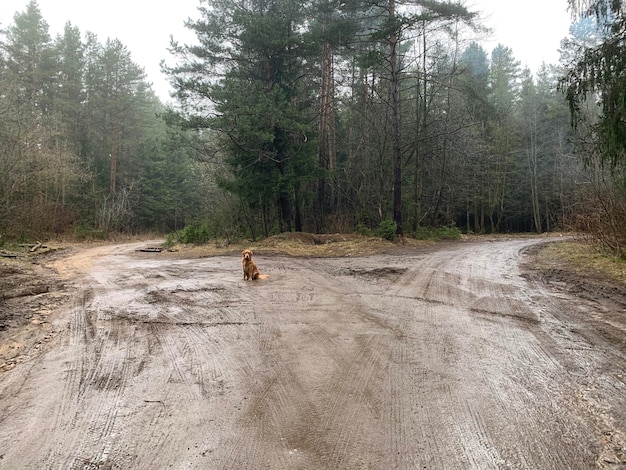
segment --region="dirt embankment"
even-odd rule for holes
[[[0,373],[13,368],[18,362],[26,360],[41,350],[43,343],[47,342],[55,332],[52,328],[48,318],[70,298],[72,288],[50,264],[55,259],[69,255],[70,250],[50,251],[35,255],[28,255],[24,253],[17,253],[15,258],[0,258]]]

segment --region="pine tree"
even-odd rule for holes
[[[3,219],[4,224],[12,223],[36,229],[35,225],[46,226],[50,223],[51,204],[55,197],[50,193],[51,185],[56,170],[50,158],[50,137],[53,132],[50,122],[51,112],[51,99],[55,86],[54,60],[48,28],[35,1],[31,1],[23,13],[16,13],[13,24],[8,27],[3,45],[4,65],[2,72],[4,116],[3,133],[1,139],[3,176],[0,191],[10,215]]]
[[[621,0],[590,0],[584,1],[570,0],[570,6],[574,12],[596,20],[602,31],[602,39],[599,44],[586,47],[578,59],[568,65],[568,71],[561,81],[561,87],[566,93],[574,125],[585,119],[585,109],[584,102],[596,94],[600,99],[602,114],[594,129],[597,139],[597,150],[605,163],[614,169],[626,169],[626,60],[626,4]]]
[[[58,65],[58,86],[55,95],[55,110],[59,114],[66,131],[70,147],[77,156],[81,153],[81,129],[82,103],[84,99],[83,83],[85,70],[84,47],[79,29],[67,22],[61,36],[57,37],[54,46],[56,58]]]
[[[200,46],[183,46],[173,43],[173,49],[181,61],[177,66],[167,69],[175,86],[177,95],[182,101],[186,127],[211,131],[212,141],[220,146],[219,152],[231,169],[231,177],[222,181],[223,186],[239,195],[245,203],[261,212],[266,235],[271,232],[276,218],[280,231],[302,230],[302,185],[314,177],[315,163],[311,109],[312,84],[306,72],[307,47],[304,8],[300,2],[282,0],[235,2],[231,0],[220,0],[203,10],[203,19],[187,24],[196,33]]]

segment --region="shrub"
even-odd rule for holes
[[[363,236],[370,237],[374,236],[374,232],[372,230],[362,223],[357,224],[357,233],[358,233]]]
[[[397,229],[397,225],[394,221],[388,220],[381,221],[377,230],[377,235],[390,241],[394,241],[395,239]]]
[[[166,239],[164,243],[165,247],[169,248],[173,246],[178,243],[179,243],[180,239],[180,231],[176,232],[174,232],[167,234]]]
[[[208,242],[212,238],[210,232],[208,221],[196,219],[190,224],[185,226],[182,230],[178,231],[176,235],[179,241],[184,244],[203,244]]]
[[[92,240],[106,240],[110,234],[108,232],[91,227],[88,223],[84,222],[75,225],[74,230],[74,236],[77,240],[81,241]]]
[[[421,227],[417,230],[416,237],[417,239],[426,240],[455,240],[459,239],[461,235],[461,231],[457,227],[453,226],[449,227]]]

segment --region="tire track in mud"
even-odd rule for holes
[[[606,396],[616,403],[625,393],[617,380],[580,377],[594,372],[585,350],[567,348],[577,345],[555,314],[564,300],[548,298],[550,293],[534,291],[519,275],[517,265],[525,248],[541,240],[518,240],[450,244],[427,252],[339,259],[260,258],[260,265],[272,278],[261,282],[242,282],[238,256],[169,261],[125,256],[123,250],[97,260],[67,318],[67,332],[56,339],[59,344],[38,362],[22,364],[0,377],[0,465],[31,468],[269,468],[294,469],[378,468],[556,469],[587,468],[603,457],[601,438],[616,446],[620,430],[607,437],[612,409],[602,409]],[[40,396],[35,388],[45,383],[48,396]]]
[[[53,422],[48,431],[52,435],[60,433],[65,434],[64,443],[47,443],[48,454],[39,464],[45,469],[45,462],[57,462],[67,468],[75,468],[68,454],[66,449],[82,448],[83,437],[87,432],[89,421],[82,421],[80,410],[85,408],[84,398],[85,388],[93,371],[89,364],[94,358],[95,349],[92,345],[95,338],[94,326],[87,311],[88,304],[93,300],[93,291],[85,289],[74,304],[70,312],[69,332],[66,345],[68,358],[65,362],[60,400],[54,405]],[[94,409],[84,409],[85,413],[93,415]],[[71,430],[81,429],[80,436]],[[81,462],[76,463],[79,467]]]
[[[95,294],[85,295],[72,311],[67,346],[72,352],[68,363],[61,408],[57,412],[54,426],[49,431],[50,435],[62,433],[67,437],[61,442],[54,442],[55,450],[47,454],[43,461],[49,464],[56,461],[65,468],[101,467],[109,465],[109,456],[116,454],[115,463],[128,468],[123,457],[129,445],[123,443],[136,441],[133,431],[126,428],[126,417],[141,412],[142,400],[127,385],[128,380],[135,382],[136,375],[141,372],[145,359],[135,360],[146,355],[156,344],[154,336],[161,339],[173,367],[169,375],[179,378],[191,393],[181,401],[197,399],[197,390],[205,380],[201,361],[194,358],[202,352],[195,345],[199,343],[198,329],[172,326],[179,332],[192,331],[189,335],[170,335],[165,326],[155,333],[148,331],[150,324],[145,322],[146,317],[140,315],[133,319],[136,307],[141,305],[140,299],[135,299],[127,306],[110,294],[132,282],[137,282],[128,276],[121,276],[114,279],[100,276],[105,282],[92,289],[84,290]],[[152,347],[142,340],[136,341],[134,335],[124,336],[124,332],[140,331],[142,336],[151,337]],[[169,443],[162,432],[152,435],[160,443]],[[165,396],[173,402],[181,402],[179,394]],[[164,404],[164,400],[143,400],[144,403]],[[143,435],[143,429],[137,429],[137,435]],[[192,324],[194,317],[188,319],[183,321]],[[146,463],[146,468],[153,467],[154,463]],[[72,432],[76,428],[84,432]],[[185,369],[188,364],[192,369]]]
[[[588,304],[585,300],[576,297],[574,302],[566,302],[570,297],[558,291],[555,296],[541,280],[529,281],[535,291],[535,298],[545,312],[545,328],[537,336],[545,352],[561,365],[569,378],[569,392],[564,399],[581,411],[590,422],[594,423],[594,433],[603,437],[599,442],[592,443],[597,449],[594,462],[596,468],[626,468],[626,434],[623,428],[616,428],[615,422],[625,422],[626,414],[624,410],[626,383],[623,372],[626,367],[626,350],[617,348],[597,331],[595,322],[596,308],[603,309],[601,305]]]
[[[567,382],[567,377],[559,377],[563,369],[537,342],[524,324],[528,319],[538,323],[540,318],[533,303],[520,300],[529,297],[515,271],[502,270],[501,266],[516,267],[520,249],[506,247],[512,251],[497,252],[487,255],[468,250],[461,254],[450,252],[445,256],[427,257],[409,265],[419,265],[419,271],[409,269],[392,287],[392,291],[373,294],[368,304],[376,304],[377,300],[384,299],[389,311],[395,312],[400,329],[407,331],[405,342],[417,341],[426,347],[418,361],[425,369],[394,364],[389,383],[402,383],[403,394],[391,389],[389,395],[400,398],[390,401],[393,405],[389,411],[391,416],[403,416],[418,401],[426,402],[409,422],[394,423],[393,418],[389,426],[395,427],[391,448],[404,449],[406,441],[425,443],[412,459],[410,453],[394,452],[398,456],[394,464],[402,468],[411,468],[415,465],[436,468],[451,466],[458,468],[500,468],[503,464],[526,467],[526,456],[500,454],[496,429],[517,428],[508,424],[516,422],[517,412],[514,406],[534,408],[525,395],[529,382],[543,384],[556,377]],[[493,364],[502,369],[508,360],[508,367],[528,371],[538,370],[530,380],[522,376],[517,386],[512,385],[509,390],[517,390],[522,384],[521,393],[509,394],[507,403],[500,401],[499,413],[492,412],[492,390],[478,394],[473,390],[491,382]],[[572,463],[561,450],[541,452],[542,444],[530,440],[527,447],[540,447],[530,466],[544,465],[548,468],[567,468]],[[431,438],[414,432],[415,427],[447,430],[446,438]],[[424,376],[431,370],[450,371],[436,380],[425,380],[420,384],[410,378]],[[473,372],[472,388],[462,381],[463,368]],[[477,354],[486,367],[469,363],[463,359]],[[538,414],[518,427],[531,427],[543,418]],[[486,321],[491,328],[498,326],[496,332],[485,335],[480,325]],[[488,347],[492,337],[504,337],[496,349]],[[461,397],[476,395],[477,407]],[[404,345],[400,344],[395,355],[402,358]],[[500,361],[489,360],[491,355],[497,357],[505,352]],[[556,406],[548,406],[546,411],[554,414]],[[491,263],[498,268],[490,270],[487,263]],[[477,333],[472,334],[477,322],[479,326]],[[446,456],[444,461],[437,460],[440,455]],[[381,305],[375,310],[385,312]],[[482,344],[478,351],[474,343]],[[553,390],[547,390],[546,396],[550,396]],[[431,398],[422,401],[421,395]],[[486,307],[477,309],[477,303]]]
[[[282,362],[276,345],[283,340],[284,308],[291,306],[303,296],[298,292],[272,289],[268,283],[245,282],[239,292],[244,302],[253,306],[255,319],[258,323],[253,335],[247,339],[239,357],[240,380],[247,385],[237,409],[240,412],[235,425],[237,431],[227,434],[223,444],[224,450],[215,456],[215,468],[267,468],[274,465],[280,468],[289,468],[288,462],[298,457],[288,439],[283,435],[281,423],[283,416],[289,416],[307,408],[306,394],[296,377],[290,376],[289,369]],[[266,303],[274,307],[271,312],[260,312],[258,306]]]
[[[169,374],[163,379],[166,383],[157,403],[163,403],[169,411],[173,407],[189,408],[191,413],[195,412],[194,419],[203,424],[198,429],[190,430],[189,435],[181,435],[176,429],[176,422],[165,418],[159,426],[169,432],[167,439],[163,438],[165,445],[161,452],[161,458],[153,461],[163,462],[180,453],[179,448],[187,448],[190,461],[197,460],[211,462],[212,456],[222,441],[219,431],[228,432],[228,422],[218,416],[225,411],[216,412],[221,408],[229,407],[235,412],[237,397],[230,397],[231,392],[236,392],[242,370],[253,370],[254,366],[241,365],[239,355],[233,356],[240,336],[250,336],[247,330],[256,328],[252,309],[235,298],[227,298],[233,293],[219,283],[210,282],[202,288],[202,281],[195,280],[193,286],[186,281],[165,281],[160,284],[160,289],[168,293],[158,298],[168,307],[159,316],[159,320],[145,323],[154,331],[154,337],[164,353]],[[193,266],[190,268],[191,274],[203,270]],[[235,302],[240,308],[232,308]]]
[[[123,410],[128,379],[135,374],[132,372],[135,354],[135,347],[132,335],[128,337],[126,325],[110,321],[107,314],[97,309],[93,310],[84,300],[73,311],[70,343],[77,350],[70,364],[65,382],[64,395],[61,403],[73,405],[59,410],[56,427],[68,430],[71,438],[63,443],[64,454],[57,456],[64,468],[96,468],[106,464],[113,449],[114,441],[123,438],[124,431],[120,424],[120,414]],[[119,464],[125,465],[124,460],[118,455]],[[74,428],[83,432],[70,432]],[[59,454],[58,448],[55,453]]]
[[[360,454],[371,445],[376,444],[372,440],[370,420],[377,418],[380,413],[380,394],[372,390],[371,384],[372,380],[381,368],[381,357],[388,347],[388,335],[369,335],[360,346],[357,355],[352,358],[349,366],[337,374],[336,383],[330,385],[338,396],[323,415],[324,429],[334,430],[332,437],[335,442],[326,461],[329,468],[339,468],[352,466],[359,461]],[[365,415],[369,420],[362,420]],[[370,451],[378,451],[370,447]],[[323,440],[328,441],[326,435]]]
[[[383,419],[386,429],[386,451],[389,460],[385,468],[445,468],[446,462],[442,456],[459,455],[458,451],[447,449],[442,440],[432,436],[427,429],[446,429],[453,420],[441,420],[448,407],[439,408],[433,417],[429,411],[433,406],[432,396],[443,397],[450,392],[445,383],[435,390],[427,385],[433,381],[433,371],[438,365],[443,370],[446,358],[452,357],[450,338],[443,329],[437,328],[436,308],[452,304],[454,298],[451,294],[455,287],[453,283],[443,284],[441,280],[454,278],[445,273],[431,260],[411,257],[406,260],[408,266],[419,266],[419,273],[411,267],[392,284],[379,286],[375,289],[367,282],[361,282],[358,288],[362,302],[366,303],[374,313],[380,315],[382,321],[395,325],[395,329],[403,332],[398,341],[392,344],[386,382],[382,400],[386,404]],[[441,364],[425,359],[429,355],[434,355]]]
[[[37,429],[32,431],[24,442],[36,442],[37,451],[25,452],[20,461],[20,468],[53,468],[55,464],[65,468],[83,468],[106,457],[107,447],[101,447],[101,452],[92,458],[84,458],[82,452],[87,442],[105,442],[112,431],[117,411],[115,406],[108,412],[85,398],[89,383],[94,381],[93,369],[88,365],[90,360],[101,360],[95,353],[100,352],[97,347],[89,346],[95,338],[93,326],[86,312],[85,305],[89,302],[88,290],[85,295],[81,296],[71,309],[67,337],[62,337],[58,340],[66,348],[62,355],[49,353],[63,364],[62,370],[53,375],[53,381],[49,380],[41,387],[48,392],[37,401],[35,406],[45,419],[35,419],[30,413],[23,420],[24,426],[36,425]],[[105,366],[102,370],[102,386],[108,386],[106,377],[111,378],[112,371]],[[126,371],[122,369],[121,376],[127,376]],[[51,369],[57,370],[53,361]]]
[[[550,402],[526,419],[517,419],[520,409],[538,407],[529,399],[533,392],[528,388],[536,379],[541,384],[559,374],[559,366],[528,332],[528,319],[538,322],[533,303],[523,305],[523,311],[518,311],[520,299],[527,297],[514,269],[519,256],[519,248],[515,246],[502,253],[476,256],[473,250],[419,259],[420,271],[410,269],[389,285],[384,283],[372,288],[371,279],[341,277],[342,269],[318,261],[301,284],[310,285],[307,279],[334,298],[336,318],[331,321],[351,327],[367,323],[369,330],[384,331],[390,343],[374,348],[398,359],[374,366],[375,361],[366,362],[372,348],[355,355],[345,341],[337,341],[338,331],[328,333],[325,322],[314,323],[313,316],[326,306],[313,300],[321,294],[308,295],[308,324],[318,327],[314,335],[317,344],[331,350],[325,358],[339,371],[336,379],[319,380],[325,390],[333,390],[336,396],[330,401],[323,393],[308,393],[308,400],[302,398],[302,391],[290,389],[286,381],[296,382],[289,374],[275,375],[268,387],[283,390],[279,395],[265,389],[252,409],[256,412],[278,401],[314,411],[305,416],[312,429],[324,429],[320,435],[310,430],[303,443],[305,452],[294,468],[324,468],[357,467],[364,462],[374,462],[382,468],[412,468],[416,466],[431,468],[533,468],[541,464],[548,468],[569,468],[573,461],[562,448],[572,448],[553,431],[549,433],[560,446],[535,441],[535,435],[521,440],[523,449],[511,452],[510,441],[524,429],[531,429],[542,423],[544,413],[558,414],[558,399],[548,399],[554,391],[548,388],[544,395]],[[281,291],[266,296],[266,301],[274,303],[281,298],[294,311],[301,300],[298,293]],[[351,404],[345,395],[351,386],[360,391],[358,413],[350,414]],[[381,407],[377,417],[363,406],[365,389]],[[277,328],[288,324],[289,316],[279,309],[269,309],[268,316],[278,315]],[[382,442],[352,437],[376,435],[373,422],[387,438]],[[225,468],[246,468],[246,458],[239,453],[236,458]],[[269,456],[250,449],[253,461],[272,462]],[[290,413],[285,407],[271,418],[274,426]],[[512,373],[512,380],[494,381],[493,372]],[[476,308],[476,300],[492,297],[496,300],[480,310]],[[540,370],[529,379],[511,371],[517,368],[524,371]],[[274,357],[272,368],[287,367],[285,357]],[[505,269],[490,271],[489,264],[500,266],[500,258],[508,264]],[[378,377],[374,386],[368,378],[386,373],[383,387]],[[554,420],[562,426],[570,417]],[[468,369],[475,376],[465,383]],[[514,287],[503,289],[502,283],[513,283]],[[464,359],[476,356],[476,365]],[[341,369],[343,362],[351,364],[351,368]],[[361,389],[354,383],[363,378]],[[401,358],[408,356],[412,358],[406,364]],[[335,277],[325,278],[324,273],[333,273]],[[463,337],[465,329],[473,334]],[[363,363],[372,365],[371,372]]]
[[[229,447],[233,449],[247,448],[254,457],[247,460],[234,450],[219,462],[219,468],[264,468],[276,463],[280,468],[354,468],[354,462],[364,457],[354,454],[354,449],[362,449],[367,447],[354,444],[354,438],[360,439],[359,427],[355,425],[355,414],[373,414],[379,405],[363,398],[366,394],[378,398],[379,393],[369,393],[369,378],[382,367],[377,361],[388,331],[381,332],[379,326],[364,319],[363,314],[353,315],[358,309],[350,297],[345,297],[341,289],[337,290],[335,280],[326,281],[324,271],[310,269],[297,271],[303,285],[308,286],[305,292],[270,287],[257,293],[258,286],[251,287],[250,292],[255,296],[257,305],[264,304],[265,313],[258,315],[267,329],[276,332],[272,341],[258,343],[270,349],[262,349],[259,354],[263,361],[263,377],[257,371],[257,381],[252,395],[257,397],[247,408],[239,427],[245,429],[261,427],[265,433],[263,437],[241,433]],[[276,462],[250,442],[258,440],[267,443],[269,435],[275,437],[269,441],[277,444]],[[367,431],[362,434],[371,440],[371,424],[359,417]],[[337,311],[342,312],[345,322],[336,317]],[[353,333],[349,328],[357,328]]]

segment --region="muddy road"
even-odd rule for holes
[[[51,318],[53,332],[41,352],[0,375],[0,469],[573,469],[626,468],[626,320],[602,306],[583,301],[521,274],[526,251],[545,241],[537,238],[443,244],[435,248],[355,258],[308,259],[257,255],[256,262],[270,280],[243,282],[238,255],[192,259],[168,258],[167,254],[137,253],[135,244],[86,250],[57,263],[58,271],[76,286],[71,304]],[[616,334],[603,334],[593,326],[601,323]]]

